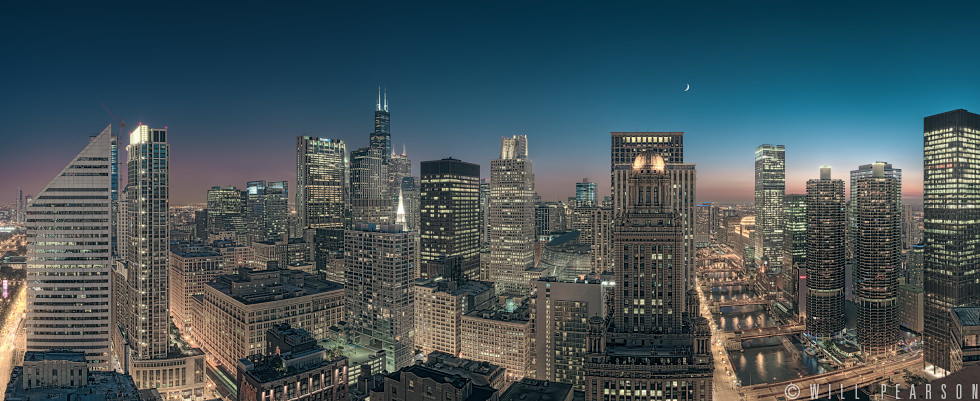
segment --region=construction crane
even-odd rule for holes
[[[107,107],[103,102],[100,102],[100,103],[110,116],[119,126],[120,127],[119,134],[120,137],[124,134],[125,130],[126,124],[124,119],[122,120],[117,119],[114,115]]]

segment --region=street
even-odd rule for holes
[[[0,341],[2,341],[2,345],[0,345],[0,389],[6,389],[12,369],[22,356],[17,355],[24,351],[25,343],[23,328],[23,322],[26,303],[26,286],[22,285],[13,299],[14,303],[9,310],[9,312],[5,318],[2,330],[0,330]],[[0,401],[3,401],[4,395],[3,391],[0,391]]]

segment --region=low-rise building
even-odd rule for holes
[[[505,367],[507,381],[517,381],[525,377],[533,377],[534,373],[532,346],[533,328],[531,324],[528,304],[524,303],[518,307],[511,306],[498,310],[487,309],[470,311],[461,318],[461,356],[468,359],[486,362]]]
[[[348,374],[349,388],[353,389],[359,377],[366,372],[370,375],[386,372],[386,352],[379,348],[373,348],[353,343],[349,334],[351,329],[346,322],[342,322],[330,328],[327,338],[318,340],[321,347],[336,352],[348,359]],[[364,397],[369,397],[369,392],[364,392]]]
[[[512,384],[499,397],[499,401],[572,401],[574,398],[573,386],[569,384],[525,378],[518,382]]]
[[[235,369],[238,359],[251,355],[266,353],[264,338],[267,330],[277,324],[286,323],[305,330],[316,338],[326,338],[330,327],[342,320],[344,307],[344,289],[340,284],[323,280],[302,271],[283,269],[257,271],[244,268],[237,274],[220,276],[206,286],[201,302],[203,327],[198,337],[203,348],[207,350],[210,357],[230,371]]]
[[[898,296],[899,308],[899,324],[904,327],[917,333],[923,333],[924,325],[923,313],[924,303],[924,292],[922,287],[909,284],[903,284],[899,286]]]
[[[974,365],[980,365],[980,307],[975,306],[973,307],[957,307],[951,308],[952,359],[953,367],[952,372],[956,372]]]
[[[294,328],[285,323],[271,327],[266,333],[266,349],[272,351],[265,354],[252,355],[238,360],[237,373],[238,401],[296,400],[301,401],[346,401],[348,397],[348,379],[347,358],[318,346],[316,341],[305,330]]]
[[[24,366],[13,367],[3,399],[10,401],[20,401],[63,400],[86,401],[125,400],[154,401],[162,399],[157,391],[138,391],[131,376],[115,372],[90,371],[85,355],[81,352],[61,351],[33,352],[29,351],[25,353]]]
[[[370,390],[370,401],[427,401],[431,400],[460,401],[498,401],[498,391],[490,386],[478,384],[471,379],[460,375],[421,365],[412,365],[401,369],[384,377],[382,385]]]
[[[173,322],[182,333],[188,333],[193,327],[191,315],[191,298],[195,295],[202,295],[206,284],[219,275],[233,273],[234,269],[229,270],[222,256],[209,247],[205,246],[179,246],[171,250],[170,263],[169,292],[169,301],[170,311]]]
[[[482,385],[486,385],[499,390],[504,388],[507,384],[505,376],[506,373],[504,368],[494,364],[467,359],[441,352],[435,352],[430,354],[422,365],[434,369],[448,373],[462,376],[474,381],[475,384]]]
[[[425,355],[439,351],[455,355],[460,352],[461,317],[470,310],[488,308],[494,299],[494,290],[493,283],[467,280],[452,280],[438,277],[434,278],[416,280],[414,291],[415,301],[415,347]]]
[[[211,249],[221,254],[225,262],[227,267],[235,269],[245,267],[250,267],[254,260],[254,252],[251,247],[238,244],[232,241],[223,240],[225,241],[215,241],[211,243]]]
[[[251,267],[257,269],[265,269],[270,261],[276,261],[279,267],[284,268],[295,265],[298,266],[311,264],[309,243],[303,238],[287,238],[289,234],[283,234],[283,238],[276,241],[263,241],[253,242],[251,245],[254,253],[254,257]],[[308,268],[312,271],[312,265]]]

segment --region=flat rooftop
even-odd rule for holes
[[[518,382],[511,384],[503,394],[499,398],[500,401],[561,401],[569,397],[573,390],[571,384],[566,384],[541,380],[529,379],[525,378]]]
[[[270,291],[265,293],[250,293],[248,298],[234,295],[232,289],[233,283],[252,282],[248,275],[236,274],[219,276],[213,281],[207,285],[235,299],[243,304],[248,305],[266,303],[335,291],[343,291],[344,285],[321,279],[314,275],[299,270],[279,269],[280,277],[277,285],[282,287],[282,293],[275,294]],[[281,275],[301,276],[302,286],[294,285],[291,279]],[[263,274],[274,272],[269,270],[254,271],[254,273]],[[269,298],[273,295],[282,295],[279,297]]]
[[[980,326],[980,306],[976,307],[955,307],[951,309],[963,326]]]
[[[131,376],[113,372],[89,372],[88,381],[84,386],[70,387],[51,387],[23,390],[23,366],[13,367],[10,381],[6,390],[5,399],[13,401],[36,401],[59,400],[86,401],[118,401],[141,400],[140,395]]]
[[[54,360],[62,360],[76,362],[85,362],[87,361],[84,353],[80,352],[66,351],[59,351],[53,350],[44,352],[26,351],[24,358],[25,362],[31,361]]]

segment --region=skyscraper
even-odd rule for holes
[[[480,178],[479,189],[479,207],[480,212],[479,216],[480,232],[480,243],[481,247],[489,247],[489,212],[490,184],[486,178]]]
[[[781,271],[783,254],[783,202],[785,194],[785,149],[783,145],[764,144],[755,149],[755,215],[756,221],[755,252],[756,264],[762,272],[769,274],[777,274]]]
[[[695,241],[696,247],[706,247],[710,245],[711,241],[710,237],[712,217],[712,206],[710,202],[695,205]]]
[[[406,229],[413,231],[418,231],[420,215],[419,180],[417,177],[403,177],[401,183],[401,198],[404,208],[406,224]]]
[[[343,242],[344,230],[348,222],[347,202],[348,198],[348,166],[345,141],[301,136],[297,138],[297,176],[296,207],[300,228],[310,244],[311,250],[317,272],[325,272],[332,261],[336,260],[343,250]]]
[[[980,150],[980,115],[960,109],[924,118],[924,257],[923,286],[925,299],[924,316],[924,356],[926,364],[949,372],[955,372],[963,362],[952,360],[950,313],[952,307],[980,305],[980,271],[976,267],[980,262],[980,233],[977,229],[980,218]]]
[[[786,254],[784,258],[784,264],[788,266],[792,264],[799,267],[805,267],[806,251],[806,231],[807,217],[806,212],[807,198],[805,194],[787,194],[784,198],[784,247]]]
[[[376,349],[384,349],[386,353],[386,369],[391,372],[411,364],[414,349],[413,336],[414,296],[416,248],[415,232],[405,232],[400,225],[378,225],[362,223],[345,232],[345,304],[347,320],[351,325],[356,343]]]
[[[346,180],[346,147],[344,141],[304,136],[299,136],[297,140],[297,178],[296,207],[302,229],[309,228],[343,230],[345,222]]]
[[[282,237],[288,230],[288,181],[273,182],[257,181],[248,181],[246,189],[246,220],[248,224],[249,242],[274,240]]]
[[[180,394],[191,395],[193,399],[203,399],[204,381],[204,354],[198,349],[190,347],[179,338],[170,336],[171,322],[169,311],[169,229],[168,225],[169,203],[169,148],[166,129],[153,129],[145,125],[140,125],[131,133],[128,147],[128,175],[125,202],[122,206],[126,220],[119,223],[128,227],[126,239],[120,236],[120,247],[127,246],[126,258],[116,270],[125,284],[126,307],[119,314],[124,346],[117,358],[123,363],[129,362],[128,370],[133,376],[138,388],[156,388],[167,398],[176,397]]]
[[[596,184],[595,182],[591,182],[585,177],[582,182],[576,183],[576,203],[581,206],[598,206],[598,201],[597,197]]]
[[[600,317],[589,317],[588,343],[584,369],[586,400],[602,400],[604,389],[623,388],[627,381],[631,390],[670,388],[673,399],[710,399],[712,395],[713,362],[709,346],[710,332],[707,320],[700,316],[698,299],[695,291],[688,288],[688,264],[684,262],[685,242],[681,219],[674,201],[676,183],[663,157],[650,150],[637,155],[627,175],[624,190],[629,201],[624,210],[617,214],[613,238],[615,258],[615,285],[612,320],[606,321]]]
[[[812,179],[807,182],[807,199],[806,210],[807,220],[806,243],[807,291],[806,306],[806,327],[810,334],[819,338],[828,338],[839,334],[844,327],[845,277],[845,215],[844,184],[842,180],[831,178],[831,167],[820,167],[820,179]]]
[[[784,299],[789,300],[793,306],[796,313],[801,312],[800,283],[800,276],[805,276],[806,244],[806,226],[807,222],[806,207],[806,194],[787,194],[784,198],[784,256],[783,261],[782,282],[780,288],[784,295]]]
[[[612,143],[611,150],[611,177],[612,187],[611,192],[614,204],[614,214],[622,213],[628,201],[626,190],[626,183],[628,174],[636,157],[645,151],[651,150],[661,155],[667,163],[683,163],[683,132],[611,132]]]
[[[693,288],[695,243],[694,238],[694,216],[696,173],[694,164],[683,164],[683,132],[611,132],[611,167],[613,210],[613,215],[618,216],[623,212],[625,205],[629,203],[629,193],[626,189],[627,177],[637,156],[646,151],[653,151],[663,158],[673,183],[671,200],[675,211],[682,222],[682,232],[685,240],[683,258],[686,264],[687,280],[690,288]]]
[[[374,121],[374,130],[370,136],[370,148],[377,149],[381,154],[382,160],[382,164],[387,165],[392,154],[390,126],[390,114],[388,108],[387,95],[385,90],[382,97],[382,89],[379,87],[378,101],[376,107]]]
[[[420,269],[420,278],[430,277],[430,272],[443,271],[440,265],[446,258],[457,257],[460,261],[464,278],[475,280],[479,279],[479,188],[479,165],[450,158],[439,160],[421,162],[420,197],[420,257],[422,265]]]
[[[873,174],[872,168],[873,164],[866,164],[858,166],[858,169],[850,171],[850,183],[848,211],[847,253],[849,258],[854,257],[856,243],[857,229],[857,216],[856,205],[854,201],[856,197],[856,183],[859,178],[867,177],[871,177]],[[891,164],[878,161],[884,164],[884,177],[895,177],[901,186],[902,170],[893,168]],[[896,196],[895,201],[901,206],[902,203],[900,191]]]
[[[522,296],[529,295],[531,284],[524,271],[534,266],[534,257],[533,246],[535,234],[534,217],[534,177],[531,160],[527,157],[527,136],[522,135],[502,138],[500,159],[491,160],[490,230],[490,257],[491,281],[495,281],[497,293],[506,293]]]
[[[248,244],[248,233],[246,215],[246,193],[233,186],[215,186],[208,190],[207,195],[208,222],[209,240],[229,239],[241,244]]]
[[[111,291],[109,281],[111,270],[110,238],[112,234],[110,221],[111,207],[111,145],[113,141],[109,126],[98,135],[91,138],[82,151],[64,167],[59,174],[38,193],[36,202],[25,207],[27,234],[27,281],[32,284],[27,286],[26,329],[27,351],[43,351],[51,349],[68,349],[84,353],[91,370],[110,370],[110,342],[111,320],[109,299]]]
[[[857,226],[855,233],[855,276],[854,285],[857,320],[858,340],[865,354],[873,354],[886,352],[895,348],[898,338],[898,303],[899,273],[901,257],[901,204],[898,200],[901,189],[898,178],[886,176],[884,161],[872,164],[872,175],[868,177],[858,177],[854,183],[852,203],[854,207]]]
[[[412,172],[411,159],[408,158],[403,145],[403,150],[401,154],[392,154],[390,157],[387,172],[387,183],[388,187],[387,192],[392,199],[392,204],[397,206],[397,200],[402,183],[403,178],[412,176]]]
[[[289,198],[288,193],[288,181],[277,181],[275,182],[268,182],[264,190],[263,203],[264,201],[263,213],[259,220],[266,240],[273,238],[279,237],[288,232],[288,221],[289,209],[288,202]]]
[[[134,312],[128,341],[133,348],[133,357],[141,360],[162,358],[167,355],[169,343],[168,283],[169,269],[169,231],[167,224],[169,201],[169,147],[166,136],[166,129],[152,129],[145,125],[140,125],[130,135],[128,150],[127,223],[131,228],[127,243],[128,249],[129,284]],[[216,214],[216,210],[209,209],[209,217]],[[240,191],[231,191],[240,197]]]
[[[393,222],[395,211],[392,207],[392,199],[388,194],[387,169],[385,164],[385,158],[380,149],[369,147],[364,147],[351,152],[350,159],[350,196],[351,218],[353,224],[364,222],[380,224],[385,224]]]

